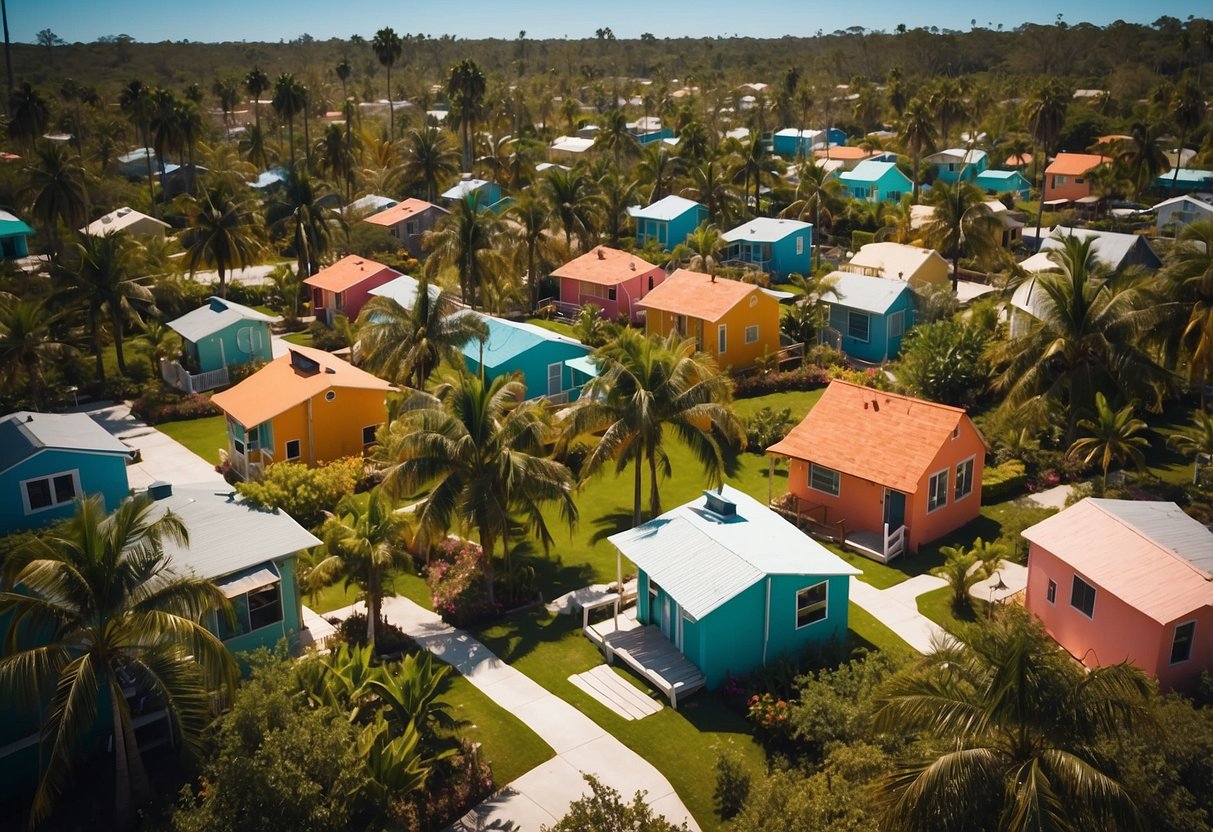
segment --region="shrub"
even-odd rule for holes
[[[835,366],[848,366],[845,354],[829,344],[816,344],[807,349],[803,360],[806,365],[816,366],[825,369]]]
[[[716,785],[713,797],[715,810],[718,816],[723,820],[730,820],[741,812],[749,795],[751,783],[751,777],[738,760],[731,756],[718,756],[716,764]]]
[[[409,655],[417,653],[420,649],[416,641],[402,631],[398,626],[381,620],[376,629],[376,647],[378,655]],[[333,638],[335,642],[360,647],[366,646],[367,637],[367,617],[365,613],[356,612],[351,614],[338,624]]]
[[[734,395],[738,398],[752,398],[778,392],[811,390],[825,386],[829,380],[828,372],[820,367],[806,365],[794,370],[749,376],[736,382]]]
[[[996,466],[988,466],[983,470],[982,483],[982,496],[983,502],[990,503],[1000,502],[1026,492],[1028,481],[1024,462],[1013,459]]]
[[[353,493],[362,473],[363,461],[357,457],[347,457],[312,469],[301,463],[281,462],[269,466],[261,480],[237,484],[237,489],[253,506],[284,510],[302,525],[311,528],[319,526],[324,520],[323,512],[334,508],[343,497]]]
[[[765,449],[786,437],[791,427],[792,421],[791,411],[788,407],[780,411],[775,411],[769,407],[764,407],[751,417],[745,420],[745,427],[747,442],[747,450],[756,453],[764,453]]]
[[[875,232],[857,230],[853,230],[851,236],[851,246],[853,251],[859,251],[863,246],[874,242]]]
[[[968,406],[976,402],[988,385],[990,371],[983,354],[990,334],[982,328],[953,320],[946,320],[917,326],[908,334],[897,375],[915,394],[927,399],[955,406]]]
[[[219,415],[222,411],[211,403],[211,393],[182,394],[168,389],[158,383],[144,387],[142,394],[132,405],[132,413],[152,425],[168,422],[189,420]]]
[[[448,538],[436,546],[426,573],[426,583],[430,589],[433,609],[446,621],[454,626],[464,627],[496,617],[501,611],[501,604],[490,604],[485,589],[482,549],[478,544],[458,538]]]

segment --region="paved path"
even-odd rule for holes
[[[79,407],[80,411],[85,412],[129,447],[140,450],[141,462],[127,467],[129,485],[134,490],[144,490],[153,482],[160,480],[176,485],[193,484],[210,484],[227,489],[231,488],[209,463],[170,437],[132,415],[130,408],[127,404],[95,404]]]
[[[249,285],[261,285],[270,283],[268,276],[279,264],[268,264],[248,267],[244,269],[230,270],[225,273],[225,278],[228,283],[239,283]],[[198,271],[191,277],[194,281],[202,283],[218,283],[218,271]],[[187,272],[185,276],[188,280],[191,276]]]
[[[894,632],[921,654],[931,652],[933,644],[948,637],[946,632],[937,624],[919,613],[914,597],[936,587],[923,582],[911,584],[912,579],[887,590],[880,590],[852,576],[850,583],[850,599]],[[922,589],[914,594],[906,590],[897,591],[898,587],[909,583],[912,590]]]
[[[677,824],[685,820],[692,830],[700,829],[665,777],[653,766],[568,703],[501,660],[467,633],[449,626],[434,613],[403,597],[384,599],[384,617],[456,669],[497,704],[517,716],[554,750],[557,756],[516,779],[452,826],[452,831],[510,827],[521,832],[537,832],[542,825],[553,825],[566,814],[570,803],[589,792],[581,772],[591,773],[629,799],[638,791],[647,792],[646,801],[658,812]],[[361,609],[359,604],[326,615],[339,618]]]
[[[622,677],[609,664],[598,665],[586,672],[570,676],[568,681],[627,721],[641,719],[663,710],[663,704]]]

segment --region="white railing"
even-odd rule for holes
[[[580,305],[562,301],[554,297],[549,297],[539,301],[535,310],[536,314],[548,312],[556,319],[574,321],[581,309]],[[605,299],[585,298],[586,302],[593,302],[601,308],[601,303],[597,302]]]
[[[171,387],[185,393],[199,393],[225,386],[231,382],[228,367],[223,367],[217,370],[194,374],[189,372],[177,362],[162,358],[160,362],[162,378]]]
[[[904,554],[906,544],[907,530],[906,526],[902,525],[890,533],[889,524],[884,524],[884,544],[883,551],[886,564],[894,558]]]

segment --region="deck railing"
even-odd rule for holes
[[[216,370],[193,374],[186,370],[179,362],[161,358],[160,364],[162,379],[171,387],[185,393],[199,393],[225,386],[230,383],[229,371],[226,366]]]

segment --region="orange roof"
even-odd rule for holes
[[[724,278],[713,278],[709,275],[679,268],[646,295],[638,304],[643,307],[679,314],[709,322],[718,321],[744,299],[761,290],[755,285]]]
[[[1005,164],[1012,167],[1027,166],[1032,162],[1033,156],[1031,153],[1024,153],[1022,154],[1014,154],[1007,157]]]
[[[625,282],[638,274],[642,274],[657,267],[642,258],[628,252],[600,245],[551,272],[553,277],[575,279],[580,281],[599,285],[614,286]]]
[[[1134,140],[1132,136],[1123,134],[1112,134],[1098,137],[1092,145],[1095,146],[1120,142],[1125,142]]]
[[[388,227],[393,226],[429,209],[438,207],[426,201],[414,198],[408,198],[394,206],[372,215],[365,217],[363,221],[376,225]]]
[[[400,276],[395,270],[375,261],[355,255],[349,255],[340,259],[332,265],[305,279],[304,284],[332,292],[343,292],[368,279],[387,271],[396,276]]]
[[[322,350],[292,345],[287,355],[277,358],[235,386],[215,394],[211,401],[229,416],[247,428],[254,427],[331,388],[348,388],[389,391],[394,389],[391,384]]]
[[[963,409],[877,390],[834,379],[817,403],[800,423],[784,439],[767,449],[768,453],[814,462],[832,469],[912,495],[943,445],[951,439],[952,433],[967,416]]]
[[[1046,169],[1046,173],[1068,175],[1080,175],[1103,163],[1111,160],[1101,155],[1095,154],[1059,153]]]
[[[828,151],[824,149],[816,150],[814,152],[815,157],[821,159],[833,159],[847,161],[863,160],[875,155],[880,151],[871,151],[855,146],[841,146],[830,148]]]

